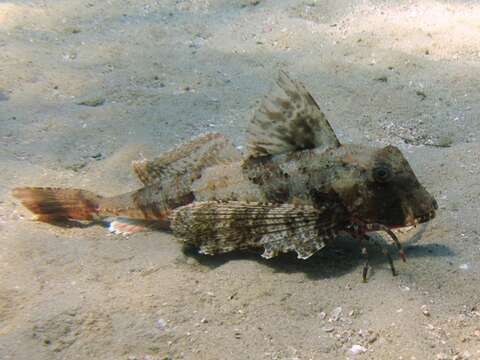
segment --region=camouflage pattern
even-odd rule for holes
[[[198,247],[202,253],[213,254],[248,248],[264,248],[263,256],[268,258],[282,252],[296,251],[300,258],[307,258],[333,240],[338,233],[347,232],[358,238],[372,231],[387,231],[400,249],[400,244],[390,229],[418,224],[433,219],[437,206],[436,201],[419,182],[410,166],[398,148],[391,146],[382,148],[340,143],[322,111],[302,84],[289,78],[286,73],[281,72],[278,81],[253,116],[247,131],[247,154],[243,157],[223,135],[214,133],[202,135],[150,161],[134,162],[134,170],[145,186],[137,191],[110,198],[102,197],[83,190],[50,188],[16,188],[14,193],[28,209],[39,215],[41,220],[69,219],[88,220],[115,216],[141,220],[156,221],[173,230],[176,236]]]

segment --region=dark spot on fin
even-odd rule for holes
[[[275,86],[262,102],[251,121],[247,130],[247,141],[250,157],[256,157],[272,155],[313,148],[325,148],[336,147],[340,144],[331,126],[318,105],[302,83],[292,80],[285,72],[281,71]]]

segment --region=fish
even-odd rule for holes
[[[243,154],[230,140],[220,133],[206,133],[161,154],[157,158],[133,162],[133,169],[144,186],[135,191],[111,197],[105,197],[83,189],[47,187],[20,187],[13,189],[13,195],[41,221],[52,222],[67,220],[90,221],[110,221],[110,230],[117,233],[133,233],[152,226],[160,229],[171,230],[178,239],[197,248],[201,254],[214,255],[237,250],[256,249],[265,258],[269,259],[281,253],[296,252],[299,259],[305,259],[334,242],[339,235],[347,234],[358,240],[365,258],[361,279],[367,281],[369,265],[366,244],[371,241],[378,245],[387,257],[393,274],[397,275],[392,258],[384,244],[368,235],[381,230],[389,235],[398,249],[400,257],[405,261],[405,252],[392,229],[412,226],[432,220],[438,208],[436,200],[421,184],[401,151],[396,146],[375,147],[368,145],[341,143],[320,107],[302,82],[292,79],[285,71],[281,71],[270,92],[265,95],[248,124],[246,134],[246,150]]]

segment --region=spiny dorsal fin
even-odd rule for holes
[[[292,80],[285,71],[280,71],[278,80],[271,91],[263,100],[260,106],[256,111],[247,129],[247,136],[248,156],[254,157],[279,154],[294,151],[315,148],[323,148],[336,147],[340,144],[332,128],[318,105],[302,83]]]
[[[230,141],[221,134],[217,133],[208,133],[199,136],[164,153],[152,160],[143,160],[134,162],[133,167],[135,172],[141,181],[146,185],[150,185],[159,181],[163,178],[167,177],[190,176],[192,181],[199,177],[202,170],[208,167],[218,164],[241,160],[241,156]]]
[[[196,202],[174,210],[170,218],[173,231],[176,236],[191,244],[199,247],[201,252],[207,254],[223,253],[234,250],[249,248],[264,248],[263,257],[270,258],[282,252],[296,251],[299,258],[307,258],[326,245],[323,240],[331,236],[331,229],[336,225],[331,216],[332,212],[325,209],[316,209],[311,206],[297,206],[290,204],[270,204],[235,202],[211,202]]]

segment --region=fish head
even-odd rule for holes
[[[337,178],[333,180],[333,188],[352,217],[368,224],[378,223],[392,228],[410,226],[429,221],[435,217],[435,211],[438,207],[436,200],[423,186],[418,180],[410,165],[399,149],[393,146],[387,146],[383,148],[361,147],[344,148],[342,165]]]

